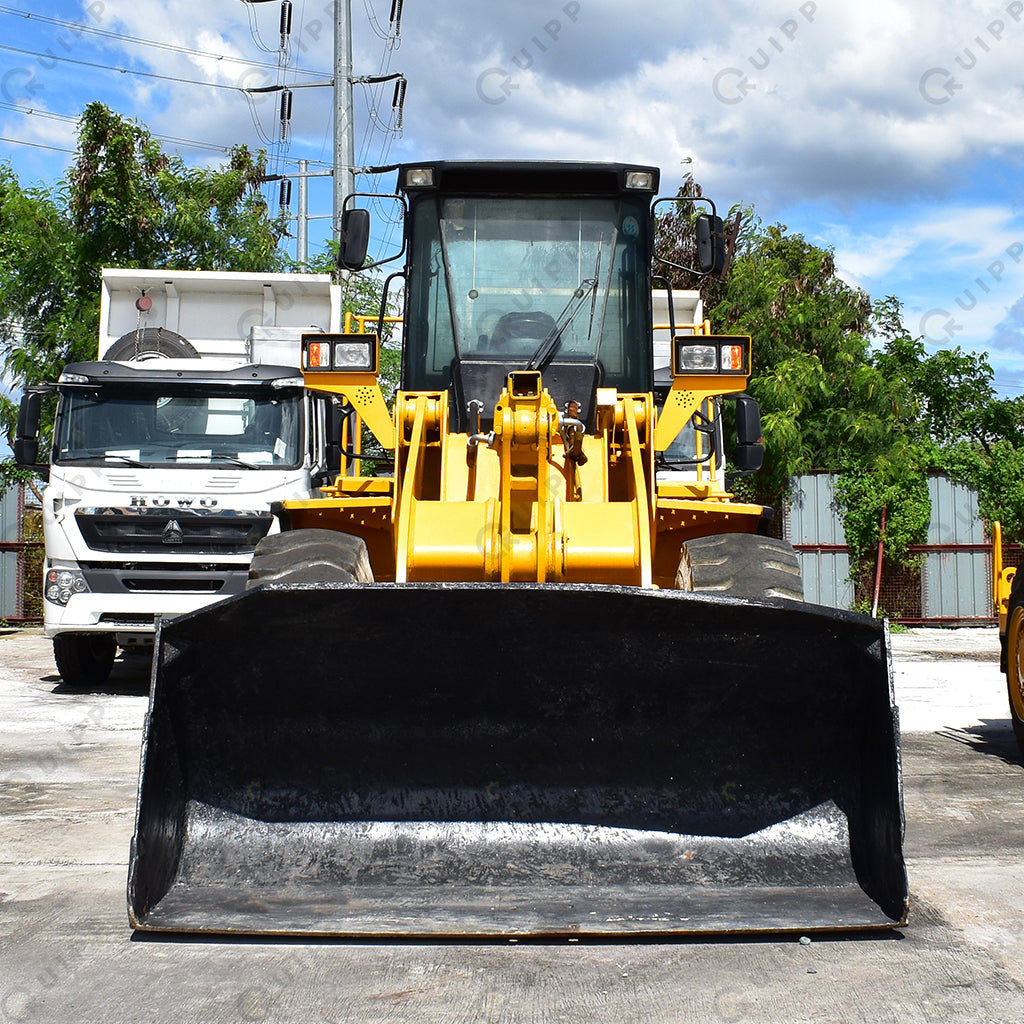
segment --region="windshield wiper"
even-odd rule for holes
[[[580,310],[586,297],[591,296],[590,315],[587,336],[588,344],[593,336],[604,243],[603,232],[598,244],[593,277],[582,281],[559,316],[559,320],[566,317],[560,326],[556,324],[531,357],[527,365],[528,370],[543,370],[553,357],[561,340],[561,336]],[[617,236],[617,230],[613,230],[608,265],[608,272],[604,288],[597,337],[593,360],[597,362],[611,280]]]
[[[562,335],[582,307],[584,299],[595,291],[598,284],[597,277],[582,282],[559,315],[559,319],[554,326],[528,361],[526,370],[543,370],[555,353]]]
[[[168,458],[167,461],[172,461],[186,463],[193,463],[200,465],[217,461],[225,461],[244,468],[252,468],[253,464],[240,459],[236,456],[222,453],[201,453],[203,454],[187,455],[177,454]]]
[[[114,461],[135,467],[144,468],[147,464],[125,455],[102,452],[69,456],[61,455],[58,459],[59,464],[78,462],[109,462]]]

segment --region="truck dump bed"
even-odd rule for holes
[[[160,931],[393,937],[626,936],[886,928],[906,922],[907,884],[903,858],[898,730],[885,625],[857,615],[793,603],[757,604],[671,592],[606,586],[342,585],[265,587],[159,626],[129,883],[129,913],[135,928]]]

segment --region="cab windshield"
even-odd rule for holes
[[[182,385],[167,387],[133,384],[130,388],[104,384],[103,388],[77,387],[63,389],[55,441],[54,461],[58,463],[128,464],[146,466],[242,466],[248,468],[296,468],[302,463],[302,389],[233,388],[228,391],[222,386]]]
[[[453,360],[506,359],[516,367],[542,370],[550,361],[598,363],[602,382],[631,392],[649,389],[649,298],[638,285],[647,278],[636,270],[648,259],[643,242],[647,204],[641,197],[496,198],[422,196],[413,206],[413,292],[409,297],[408,343],[403,386],[411,390],[448,388]]]

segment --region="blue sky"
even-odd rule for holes
[[[596,159],[654,163],[662,168],[663,193],[673,193],[687,166],[721,207],[752,203],[760,216],[834,249],[842,275],[877,298],[893,293],[904,302],[906,326],[931,348],[946,344],[988,354],[1002,394],[1024,395],[1024,63],[1024,3],[1007,0],[811,2],[627,5],[606,0],[523,0],[510,4],[448,0],[355,0],[352,13],[355,75],[402,72],[409,81],[401,130],[396,131],[392,84],[355,86],[356,163],[366,165],[436,157]],[[44,9],[29,0],[0,0],[0,160],[9,160],[23,184],[57,182],[72,156],[76,115],[93,99],[140,120],[190,162],[217,162],[234,142],[270,149],[273,171],[295,171],[300,158],[323,171],[332,159],[333,96],[328,88],[294,89],[292,123],[282,144],[274,96],[245,96],[245,86],[322,81],[333,68],[333,0],[292,0],[292,28],[286,52],[280,51],[281,0],[51,0]],[[310,213],[331,214],[330,181],[310,179]],[[319,249],[330,226],[327,217],[310,222],[311,249]],[[391,188],[390,178],[362,175],[360,189]],[[401,35],[396,39],[389,15],[401,7]],[[381,242],[387,225],[377,218]]]

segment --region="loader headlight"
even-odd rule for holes
[[[376,373],[378,342],[376,334],[309,334],[302,337],[303,370],[313,372],[322,371],[358,373]]]
[[[625,188],[648,191],[654,191],[656,187],[655,176],[653,172],[645,170],[627,170],[625,177]]]
[[[714,347],[709,345],[684,345],[679,347],[677,365],[680,370],[688,372],[715,372],[718,366],[717,355]]]
[[[732,374],[747,375],[749,371],[750,338],[746,336],[727,336],[689,335],[674,337],[672,371],[674,376]]]
[[[47,600],[62,607],[67,605],[71,597],[75,594],[88,592],[89,588],[81,571],[51,568],[46,572],[44,590],[44,595]]]
[[[434,186],[434,167],[413,167],[405,169],[403,184],[405,188],[428,188]]]

